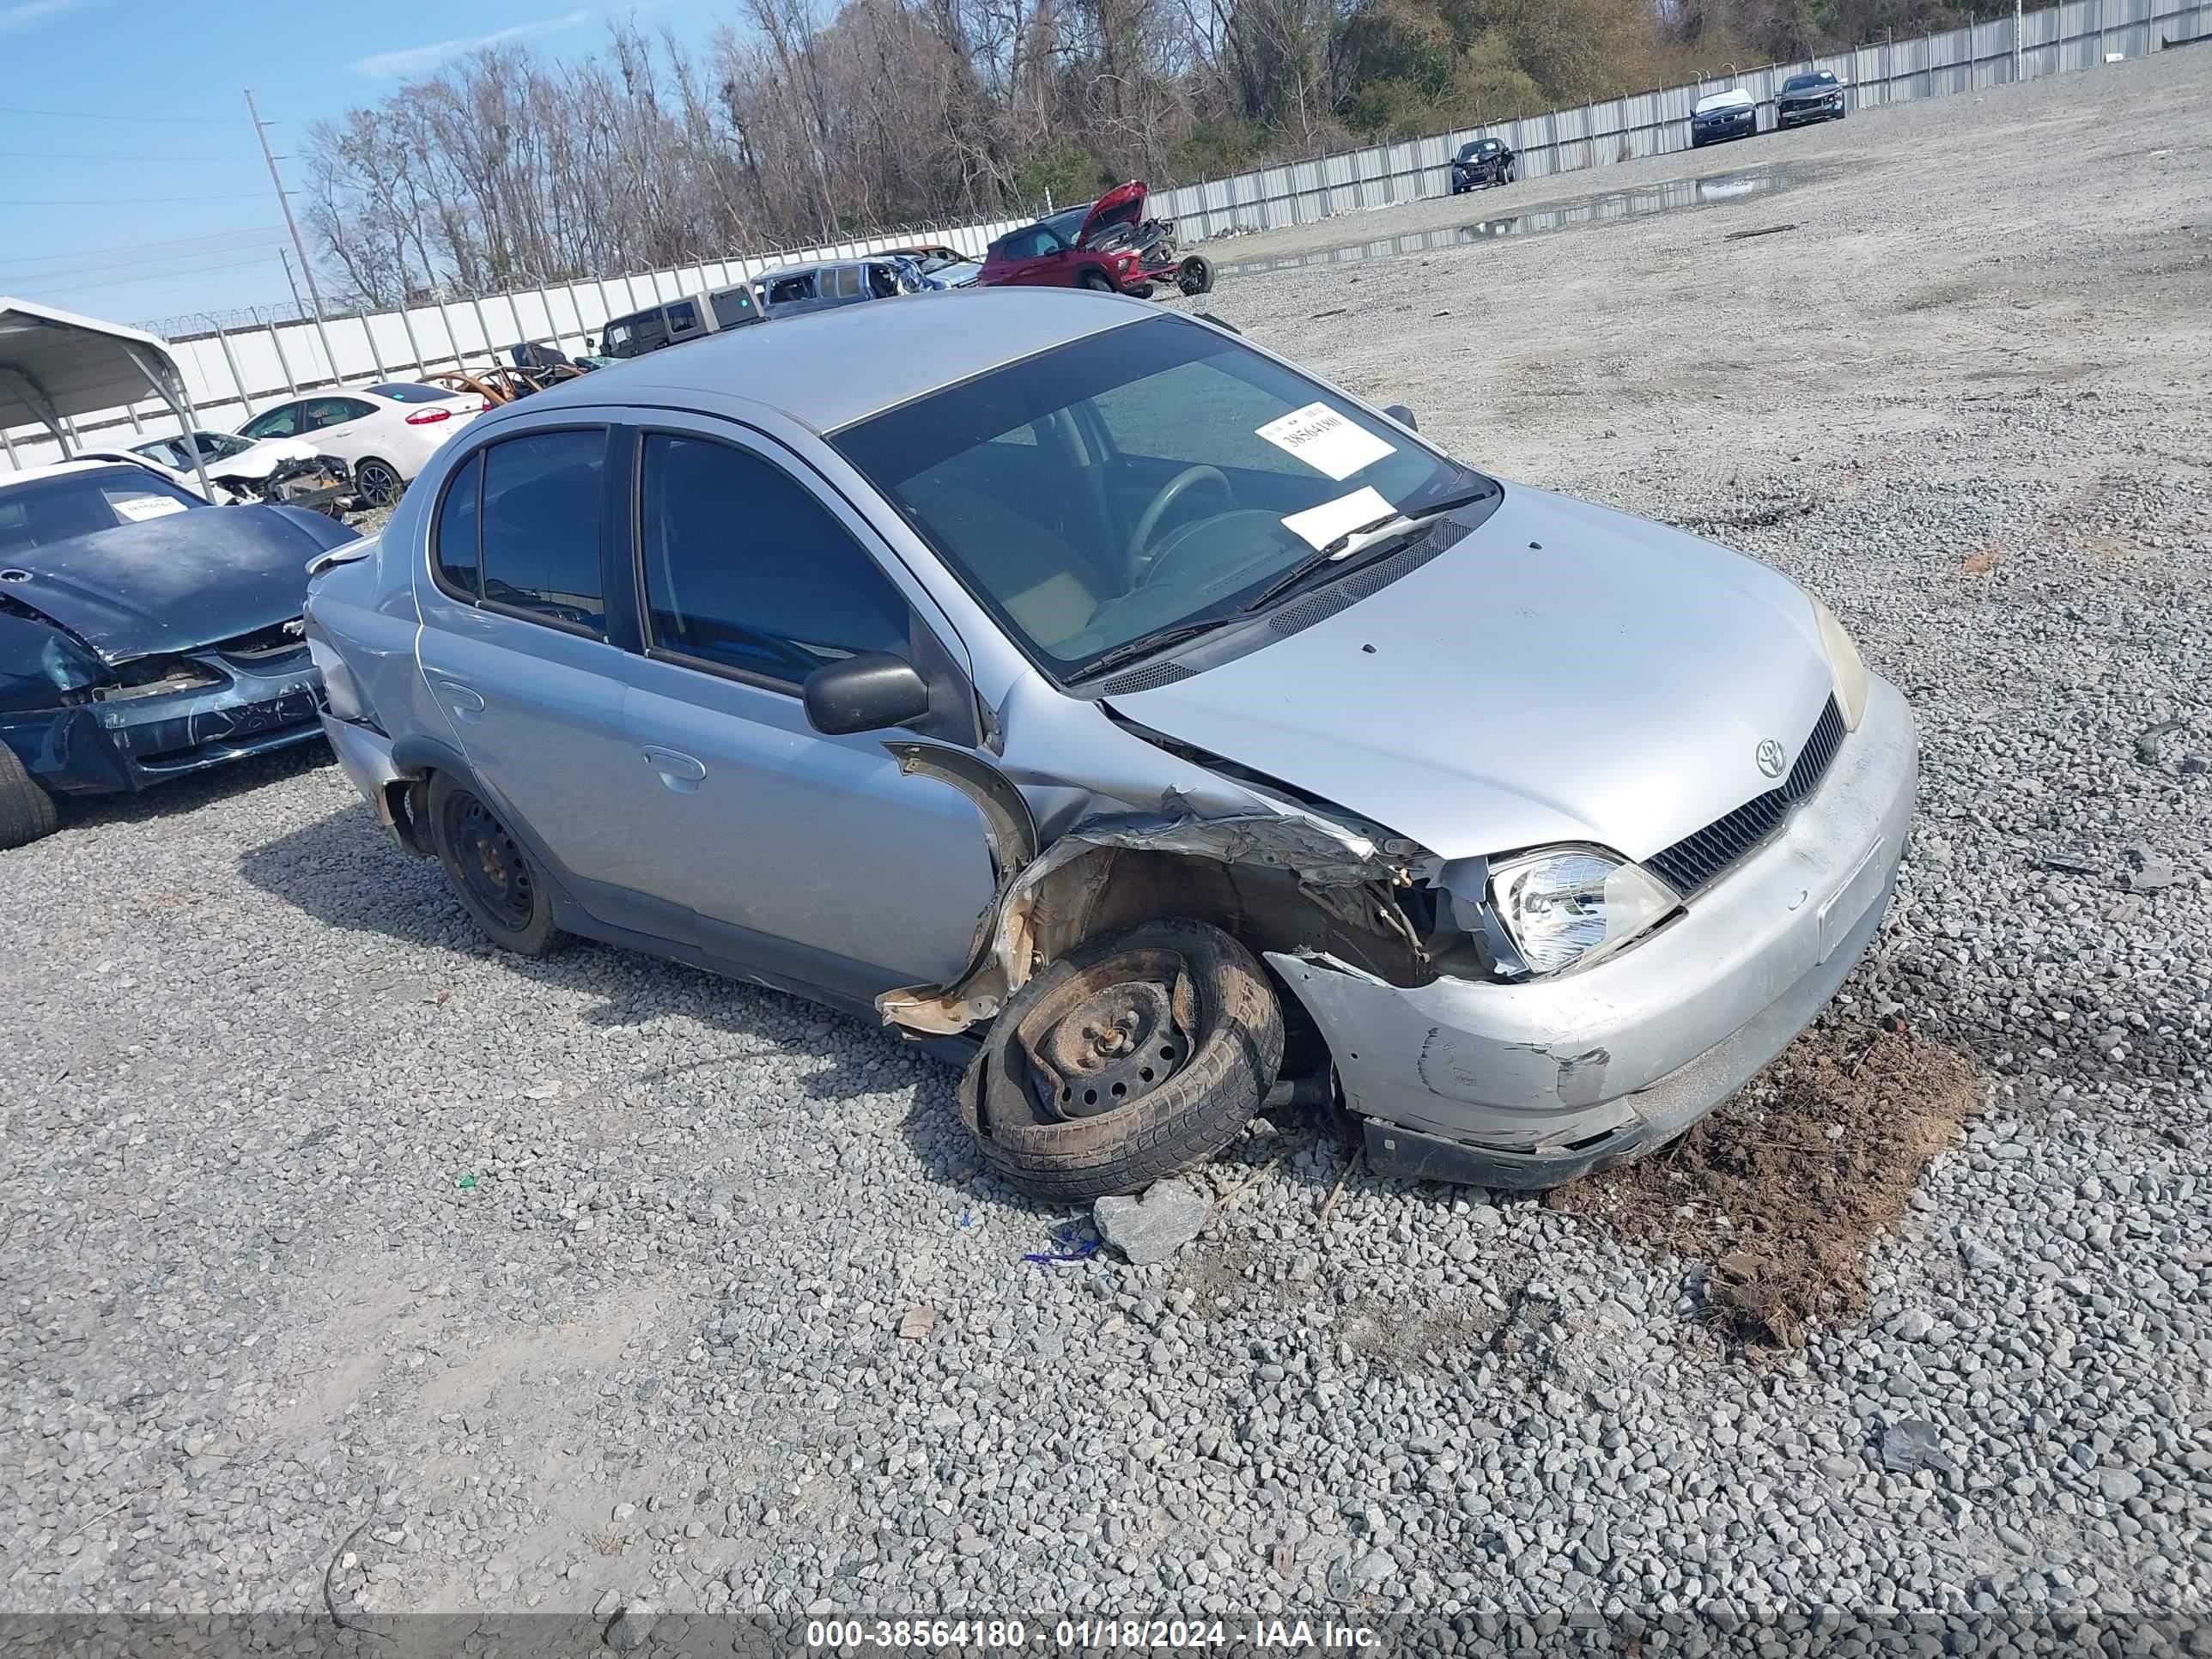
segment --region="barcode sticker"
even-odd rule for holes
[[[1334,480],[1341,481],[1375,461],[1395,453],[1394,447],[1324,404],[1316,401],[1256,429],[1256,435],[1310,465]]]

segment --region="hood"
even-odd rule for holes
[[[1753,107],[1754,101],[1747,92],[1738,90],[1711,96],[1698,102],[1693,108],[1693,117],[1705,118],[1740,113]]]
[[[189,652],[300,617],[307,587],[306,562],[332,541],[351,539],[352,532],[321,516],[281,507],[241,506],[192,509],[8,554],[0,560],[0,596],[28,606],[76,635],[111,665],[150,655]]]
[[[224,459],[205,463],[210,478],[233,477],[258,481],[265,479],[279,465],[294,460],[313,460],[318,453],[312,445],[302,440],[292,438],[272,438],[258,441],[246,449]]]
[[[1760,743],[1776,738],[1793,761],[1833,685],[1812,604],[1790,580],[1747,557],[1660,526],[1532,489],[1510,487],[1496,511],[1445,554],[1319,623],[1175,684],[1109,701],[1127,719],[1317,794],[1450,859],[1589,841],[1638,860],[1651,855],[1775,786],[1757,763]]]
[[[1078,246],[1086,246],[1104,232],[1121,226],[1133,226],[1141,220],[1149,190],[1143,181],[1129,181],[1109,191],[1092,205],[1077,238]]]

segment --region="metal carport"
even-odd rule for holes
[[[166,343],[149,333],[0,295],[0,429],[37,422],[47,428],[67,459],[76,451],[64,421],[113,410],[140,400],[150,392],[163,402],[187,435],[198,428],[196,414],[177,365]],[[218,500],[194,445],[194,460],[202,494],[211,503]]]

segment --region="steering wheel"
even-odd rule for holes
[[[1141,514],[1131,535],[1127,549],[1127,559],[1133,569],[1139,571],[1141,581],[1146,550],[1164,513],[1188,489],[1199,483],[1210,482],[1218,486],[1233,507],[1234,495],[1225,475],[1212,465],[1196,465],[1185,468],[1161,488]]]
[[[1209,554],[1213,563],[1219,563],[1224,550],[1234,550],[1241,527],[1250,532],[1255,540],[1250,552],[1256,557],[1278,551],[1282,522],[1277,514],[1258,509],[1233,508],[1225,514],[1213,514],[1179,526],[1164,538],[1134,586],[1138,589],[1164,579],[1164,574],[1188,560],[1186,556],[1196,550]],[[1208,532],[1201,541],[1200,532]]]

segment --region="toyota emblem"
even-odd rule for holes
[[[1769,778],[1778,779],[1784,774],[1786,757],[1783,747],[1778,741],[1771,738],[1760,742],[1756,750],[1756,762],[1761,772]]]

